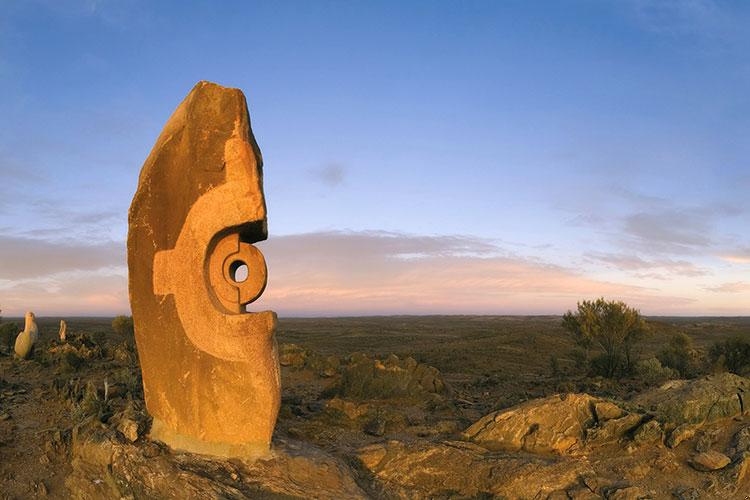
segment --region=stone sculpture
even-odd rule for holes
[[[66,337],[67,327],[65,320],[61,320],[60,322],[59,337],[60,341],[66,341]]]
[[[31,354],[38,339],[38,328],[35,320],[35,316],[33,312],[27,312],[25,316],[25,326],[23,331],[18,334],[15,341],[15,350],[16,356],[22,359],[26,359]]]
[[[147,408],[153,419],[151,436],[177,449],[222,456],[256,456],[268,451],[280,404],[280,371],[275,337],[277,318],[275,312],[246,312],[246,305],[258,298],[265,288],[267,271],[262,253],[252,244],[267,238],[266,209],[262,186],[262,157],[251,130],[246,102],[242,91],[200,81],[178,107],[165,126],[142,169],[137,190],[130,208],[128,243],[129,291]],[[247,269],[247,277],[239,275],[243,268]]]

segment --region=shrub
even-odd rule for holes
[[[735,338],[720,342],[714,343],[709,350],[709,357],[712,363],[722,365],[723,368],[733,373],[741,374],[750,367],[750,343],[740,338]]]
[[[550,359],[550,369],[553,377],[559,377],[561,373],[559,360],[557,356],[551,354]]]
[[[577,312],[568,311],[563,317],[562,326],[574,336],[578,344],[587,349],[593,347],[602,351],[604,355],[596,358],[596,370],[608,378],[612,378],[624,372],[633,372],[637,344],[645,335],[648,327],[638,311],[619,301],[606,301],[603,297],[593,301],[578,302]]]
[[[71,351],[67,351],[63,356],[61,360],[63,368],[70,372],[74,372],[78,371],[80,367],[84,364],[84,359],[75,352]]]
[[[18,324],[12,322],[8,323],[0,324],[0,348],[7,350],[13,349],[16,338],[18,334],[22,329]]]
[[[114,318],[112,322],[112,328],[114,332],[120,335],[128,336],[132,336],[134,333],[134,327],[132,317],[128,316],[121,315]]]
[[[650,358],[640,361],[636,366],[636,372],[643,381],[650,385],[659,384],[671,379],[678,378],[679,374],[677,370],[668,367],[662,366],[661,362],[656,358]]]
[[[589,373],[592,376],[598,376],[612,378],[614,374],[621,373],[626,370],[623,356],[619,354],[613,354],[603,353],[593,357],[588,361]]]
[[[658,353],[657,358],[663,366],[671,368],[679,372],[680,376],[684,378],[692,378],[698,375],[700,370],[698,356],[697,352],[693,349],[692,342],[689,336],[683,333],[678,333],[671,338],[667,347],[666,347]]]

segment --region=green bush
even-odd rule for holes
[[[676,370],[682,378],[692,378],[698,376],[700,369],[700,364],[697,352],[693,348],[691,338],[683,333],[678,333],[671,338],[667,347],[666,347],[658,353],[657,358],[663,366]]]
[[[594,376],[598,376],[612,378],[614,374],[620,374],[626,371],[625,368],[625,364],[623,356],[619,354],[612,354],[604,353],[592,357],[588,362],[589,375]]]
[[[85,360],[75,352],[69,351],[64,354],[61,360],[63,368],[70,372],[75,372],[83,365]]]
[[[134,327],[132,317],[128,316],[121,315],[114,318],[112,322],[112,328],[114,332],[120,335],[127,336],[132,336],[134,333]]]
[[[7,351],[13,349],[17,335],[22,329],[18,324],[11,322],[7,323],[0,324],[0,346],[4,347]]]
[[[636,366],[636,372],[643,381],[650,385],[660,384],[668,380],[678,378],[679,374],[677,370],[668,367],[662,366],[661,362],[656,358],[650,358],[640,361]]]
[[[742,374],[750,368],[750,343],[740,338],[734,338],[721,342],[714,343],[709,350],[709,357],[712,363],[730,372],[738,374]]]
[[[624,373],[630,373],[634,370],[637,345],[647,333],[647,325],[638,311],[619,301],[608,301],[603,298],[592,301],[578,302],[576,313],[569,311],[563,316],[562,326],[573,335],[579,346],[587,349],[595,348],[603,354],[592,359],[592,370],[608,378],[613,378]]]

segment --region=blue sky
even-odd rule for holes
[[[32,308],[42,314],[106,314],[128,310],[123,245],[127,230],[126,215],[141,166],[170,113],[199,79],[243,89],[248,99],[254,132],[264,154],[270,240],[260,245],[269,260],[269,287],[261,303],[284,314],[493,313],[560,313],[580,299],[600,295],[625,299],[651,314],[750,314],[750,142],[750,30],[750,3],[706,0],[587,0],[559,2],[195,2],[7,0],[0,2],[0,307],[10,314]]]

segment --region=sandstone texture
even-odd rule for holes
[[[447,441],[439,443],[390,441],[383,444],[376,444],[359,450],[358,457],[363,467],[379,480],[379,487],[385,497],[408,498],[436,498],[454,495],[466,498],[545,498],[552,493],[575,485],[580,475],[589,471],[585,461],[571,460],[561,461],[543,458],[492,453],[475,444],[457,441]]]
[[[25,316],[25,327],[23,331],[19,333],[16,338],[14,347],[16,356],[22,359],[28,358],[38,340],[39,334],[37,325],[35,320],[35,316],[33,312],[27,312]]]
[[[727,466],[731,461],[731,459],[722,453],[715,451],[709,451],[705,452],[699,453],[692,457],[690,464],[697,470],[706,472],[721,469]]]
[[[67,324],[65,320],[61,320],[60,323],[60,327],[58,335],[59,336],[59,340],[64,342],[67,338]]]
[[[304,443],[294,442],[275,442],[274,450],[266,456],[251,462],[210,459],[187,453],[174,454],[154,443],[122,443],[112,433],[103,429],[73,438],[73,472],[65,482],[71,497],[86,499],[113,498],[157,498],[228,499],[336,498],[359,499],[368,498],[354,480],[351,469],[341,461]]]
[[[246,456],[267,453],[280,405],[280,372],[275,338],[276,314],[270,311],[247,313],[245,307],[262,293],[266,282],[266,267],[261,252],[252,244],[267,238],[266,209],[262,186],[262,159],[252,133],[245,98],[240,90],[200,81],[179,106],[165,126],[142,169],[129,214],[128,255],[130,297],[147,409],[153,417],[151,436],[177,449],[226,456]],[[246,266],[247,276],[237,274]]]
[[[682,424],[673,429],[666,441],[666,445],[670,448],[675,448],[685,441],[692,438],[696,433],[699,426],[694,424]]]
[[[351,356],[349,361],[343,370],[341,380],[337,388],[337,393],[344,397],[363,399],[378,399],[417,395],[421,393],[443,393],[446,389],[446,385],[439,371],[433,367],[417,362],[412,358],[400,359],[394,355],[389,356],[386,360],[373,359],[363,354],[356,354]]]
[[[746,408],[747,391],[750,390],[750,383],[747,379],[731,373],[724,373],[709,376],[696,380],[679,380],[671,381],[658,388],[645,392],[634,399],[633,403],[654,414],[662,422],[676,426],[683,424],[697,424],[742,414]]]
[[[586,441],[601,443],[617,440],[640,423],[641,415],[628,415],[614,404],[586,394],[562,394],[527,402],[511,408],[488,414],[468,428],[464,433],[465,438],[490,450],[517,451],[523,450],[531,453],[568,455],[582,452]]]

